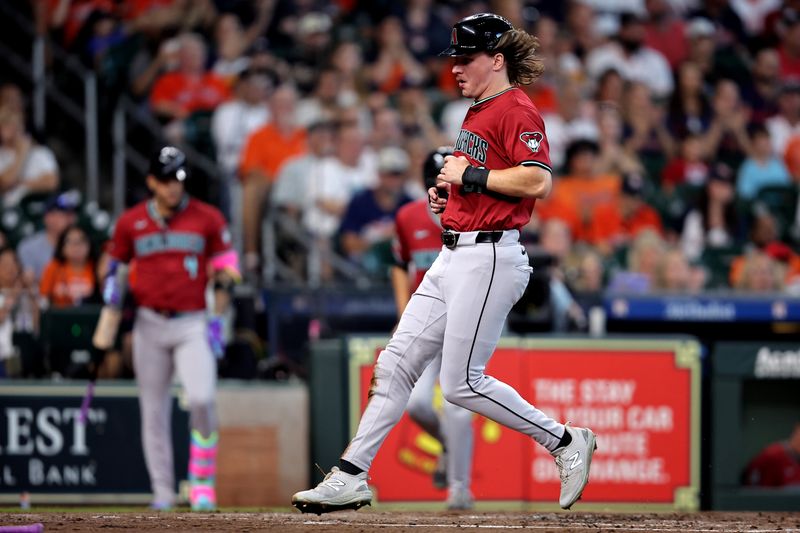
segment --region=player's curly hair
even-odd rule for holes
[[[536,37],[520,29],[512,29],[503,34],[492,53],[502,53],[505,59],[509,80],[512,84],[529,85],[542,75],[544,68],[544,64],[541,58],[535,55],[540,43]]]

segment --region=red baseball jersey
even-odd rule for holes
[[[153,200],[142,202],[125,211],[117,221],[109,252],[112,257],[122,262],[136,261],[136,281],[131,290],[138,305],[160,310],[179,311],[201,310],[205,308],[205,290],[208,279],[206,262],[213,256],[226,251],[230,248],[230,235],[222,214],[214,207],[198,200],[187,197],[173,216],[167,220],[163,219],[156,210]]]
[[[393,251],[395,262],[400,266],[407,269],[413,277],[412,292],[416,290],[428,270],[438,256],[442,248],[441,233],[442,229],[436,217],[429,209],[427,199],[421,199],[407,204],[399,209],[396,215],[395,222],[396,231],[393,243]]]
[[[544,122],[535,106],[521,89],[513,87],[493,96],[474,102],[467,113],[454,147],[454,156],[465,156],[471,165],[491,169],[505,169],[521,165],[541,167],[551,172],[548,144]],[[533,198],[517,198],[488,191],[480,194],[465,191],[463,186],[454,185],[445,210],[441,218],[443,227],[457,231],[520,229],[529,222],[535,202]]]
[[[778,442],[768,446],[752,459],[746,468],[745,479],[745,484],[765,487],[793,486],[800,486],[800,456],[790,448],[788,442]]]

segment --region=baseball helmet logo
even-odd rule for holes
[[[458,44],[457,29],[453,27],[451,34],[451,46],[457,46]]]
[[[539,151],[540,146],[543,139],[543,134],[539,132],[525,132],[519,135],[521,141],[526,144],[531,151],[535,153]]]

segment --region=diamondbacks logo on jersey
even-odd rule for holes
[[[486,156],[488,148],[488,142],[479,136],[469,131],[461,129],[454,147],[454,151],[463,153],[477,161],[482,165],[486,163]]]
[[[532,152],[537,153],[541,145],[543,138],[543,134],[539,132],[523,132],[519,137],[520,139]]]

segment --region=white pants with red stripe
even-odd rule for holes
[[[440,383],[445,399],[531,437],[550,451],[554,451],[565,430],[563,425],[543,413],[523,399],[515,389],[485,374],[484,370],[501,336],[508,313],[524,292],[532,270],[517,230],[508,230],[497,243],[475,243],[476,232],[461,233],[456,248],[444,248],[405,309],[394,335],[377,360],[373,394],[363,414],[356,434],[341,458],[368,471],[383,441],[402,415],[413,386],[435,355],[442,352]]]

